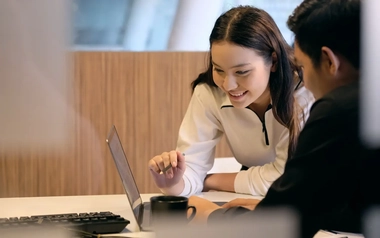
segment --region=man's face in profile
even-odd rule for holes
[[[322,78],[323,77],[319,69],[320,68],[316,68],[312,61],[310,57],[301,50],[297,42],[295,42],[294,49],[295,58],[296,58],[297,65],[301,67],[303,71],[303,78],[305,86],[309,91],[311,91],[316,99],[321,97],[320,88],[321,82],[323,81]]]

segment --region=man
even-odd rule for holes
[[[293,157],[288,160],[283,175],[273,183],[266,196],[256,207],[253,211],[240,207],[224,209],[210,202],[197,197],[190,197],[190,205],[197,206],[197,219],[208,219],[208,222],[231,220],[231,224],[246,220],[256,213],[270,207],[285,206],[294,208],[300,216],[302,231],[302,237],[311,237],[320,229],[327,229],[352,232],[362,232],[362,224],[361,217],[372,206],[380,203],[380,197],[376,188],[379,178],[377,174],[380,169],[380,150],[369,149],[361,141],[359,137],[359,126],[360,28],[360,0],[304,0],[295,10],[288,20],[287,25],[295,35],[295,57],[297,62],[303,69],[305,86],[314,94],[316,101],[311,110],[309,119],[299,137],[298,145]]]

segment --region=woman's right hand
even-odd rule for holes
[[[180,185],[183,180],[182,179],[186,167],[184,154],[178,151],[165,152],[160,155],[158,155],[151,159],[148,164],[150,172],[158,188],[165,190],[170,190],[175,191],[181,190],[182,192],[183,187],[174,189],[173,187],[181,186]],[[173,166],[162,174],[161,172],[169,165]]]

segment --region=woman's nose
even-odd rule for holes
[[[223,86],[226,91],[232,90],[236,88],[237,88],[238,85],[234,77],[230,76],[226,76],[224,79]]]

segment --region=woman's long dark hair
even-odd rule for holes
[[[289,129],[289,136],[288,159],[292,156],[297,143],[298,135],[300,131],[300,119],[299,117],[300,109],[294,98],[294,91],[296,86],[302,78],[302,71],[296,66],[292,49],[286,42],[276,24],[270,15],[263,10],[250,6],[240,6],[231,9],[219,17],[216,22],[209,38],[210,48],[214,42],[226,41],[240,46],[253,49],[266,60],[268,64],[272,62],[272,54],[275,53],[277,57],[276,68],[275,72],[271,72],[269,82],[269,86],[272,102],[272,108],[274,116],[281,124]],[[213,87],[217,87],[213,80],[212,73],[211,54],[209,54],[208,65],[207,70],[199,75],[200,76],[191,83],[193,91],[197,85],[201,83],[205,83]]]

